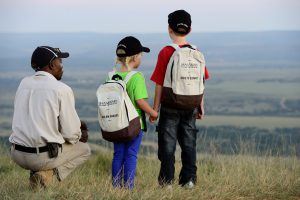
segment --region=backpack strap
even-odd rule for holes
[[[124,82],[127,84],[129,80],[130,80],[133,75],[137,73],[137,71],[130,71],[126,76]]]
[[[116,80],[114,81],[122,80],[122,77],[118,74],[116,74],[112,76],[111,80]]]
[[[180,46],[174,43],[171,44],[167,46],[169,46],[174,48],[175,50],[180,49]]]
[[[142,117],[141,115],[142,122],[144,125],[143,131],[146,132],[147,130],[146,116],[144,111],[142,109]],[[139,72],[137,71],[130,71],[126,76],[124,81],[127,85],[128,81],[132,78],[131,77],[137,73]]]
[[[116,71],[117,70],[114,70],[108,73],[108,80],[112,80],[113,75],[115,75]]]
[[[194,45],[190,45],[194,50],[198,50],[196,46]]]
[[[172,47],[176,50],[182,48],[178,45],[174,43],[169,45],[167,45]],[[191,48],[195,50],[197,50],[197,47],[194,45],[187,44],[182,46],[185,47]]]

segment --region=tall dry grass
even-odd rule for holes
[[[197,167],[198,183],[194,189],[186,189],[174,184],[172,189],[159,187],[157,183],[157,178],[160,163],[155,156],[140,157],[138,161],[138,166],[136,180],[136,185],[133,191],[121,189],[114,189],[111,185],[111,163],[112,153],[109,151],[96,151],[86,163],[72,173],[65,181],[53,184],[45,190],[34,192],[29,189],[28,182],[29,172],[15,165],[10,159],[6,150],[1,149],[0,164],[0,199],[119,199],[197,199],[300,199],[300,160],[295,157],[281,157],[236,155],[231,156],[219,155],[198,155]],[[179,171],[181,166],[180,161],[176,161],[176,177],[178,177]]]

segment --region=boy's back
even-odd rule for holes
[[[158,179],[160,185],[172,184],[174,179],[174,171],[175,155],[174,157],[177,139],[182,150],[181,156],[182,164],[182,168],[179,177],[179,184],[183,186],[193,186],[196,182],[197,177],[196,176],[196,147],[197,131],[195,123],[196,117],[200,119],[203,115],[203,99],[200,104],[194,108],[183,109],[171,107],[165,104],[164,105],[164,100],[168,94],[165,94],[163,87],[166,76],[167,68],[171,58],[175,51],[174,47],[166,46],[160,52],[158,56],[157,64],[151,78],[156,84],[154,104],[154,109],[158,110],[161,103],[162,103],[160,110],[160,117],[158,125],[158,157],[161,162],[161,166]],[[186,40],[186,35],[191,31],[191,17],[185,10],[178,10],[168,15],[169,31],[169,35],[174,44],[176,44],[181,48],[189,44]],[[205,66],[204,77],[206,79],[210,76]]]
[[[162,48],[158,55],[157,63],[154,71],[150,79],[157,84],[161,85],[162,86],[164,82],[165,75],[167,67],[168,64],[171,57],[175,51],[175,49],[169,45]],[[207,79],[209,78],[209,74],[207,68],[205,68],[205,79]],[[181,47],[184,45],[178,45]]]

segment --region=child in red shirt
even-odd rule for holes
[[[196,147],[197,131],[195,123],[196,118],[201,120],[204,116],[203,98],[198,108],[192,109],[179,109],[171,107],[164,103],[163,85],[165,77],[167,66],[171,57],[175,50],[172,46],[166,46],[160,51],[155,69],[151,77],[151,80],[156,83],[154,103],[154,110],[158,111],[161,103],[160,113],[160,117],[158,125],[158,157],[161,162],[161,166],[158,181],[161,186],[173,184],[175,167],[174,169],[176,144],[177,139],[182,150],[181,156],[182,162],[182,168],[179,177],[179,184],[187,187],[192,188],[196,182],[197,177],[196,174],[197,169],[196,164]],[[191,18],[190,14],[183,10],[178,10],[169,14],[168,19],[169,26],[168,31],[173,43],[179,45],[180,48],[185,45],[189,45],[186,39],[187,34],[189,34],[191,27]],[[204,73],[204,79],[209,79],[209,74],[205,66]],[[157,119],[149,117],[150,122],[153,122]]]

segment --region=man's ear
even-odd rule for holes
[[[53,70],[54,67],[52,62],[50,62],[48,66],[50,70]]]

